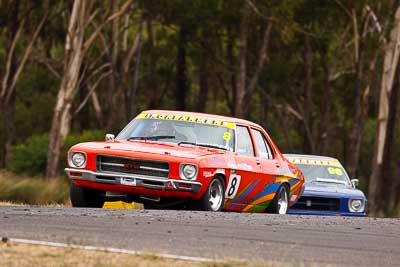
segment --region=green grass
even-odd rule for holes
[[[10,172],[0,171],[0,201],[7,202],[35,205],[63,204],[69,201],[69,183],[68,179],[64,177],[60,177],[48,180],[42,177],[37,177],[21,176]]]

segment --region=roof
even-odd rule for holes
[[[282,154],[287,158],[303,158],[312,159],[329,160],[334,160],[338,161],[339,160],[333,157],[325,156],[316,155],[302,154]]]
[[[209,114],[205,113],[191,112],[186,111],[166,110],[145,110],[141,112],[154,113],[164,114],[185,115],[189,115],[194,116],[205,117],[215,119],[222,120],[235,123],[244,124],[255,126],[261,128],[263,128],[261,126],[253,122],[247,120],[231,117],[219,115]]]

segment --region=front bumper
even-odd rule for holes
[[[128,178],[135,179],[135,185],[130,186],[128,187],[137,188],[167,191],[176,191],[198,193],[203,185],[199,182],[181,180],[160,178],[151,176],[136,175],[121,173],[112,173],[96,172],[82,169],[66,168],[65,171],[71,180],[79,180],[92,182],[102,184],[128,186],[120,182],[124,178]]]
[[[288,213],[288,214],[297,215],[310,215],[329,216],[340,216],[359,217],[364,217],[366,216],[366,212],[353,212],[337,211],[333,211],[313,210],[305,210],[301,209],[289,208]]]

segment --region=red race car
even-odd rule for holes
[[[115,139],[113,135],[107,134],[105,142],[93,142],[77,144],[68,151],[68,166],[65,170],[72,181],[70,194],[73,207],[102,207],[105,201],[122,200],[143,203],[146,208],[186,207],[209,211],[220,211],[267,212],[283,214],[299,199],[303,188],[304,178],[300,170],[284,158],[272,140],[261,126],[245,120],[221,116],[197,113],[155,110],[142,112],[125,127]]]

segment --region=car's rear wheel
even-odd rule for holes
[[[201,210],[210,211],[220,211],[223,209],[225,197],[225,184],[222,178],[218,177],[214,177],[200,201],[200,208]]]
[[[104,198],[105,197],[101,196],[100,192],[94,189],[82,187],[77,185],[73,183],[71,183],[70,190],[70,194],[71,202],[73,207],[77,207],[84,208],[84,207],[91,208],[99,208],[103,207],[104,203]]]
[[[285,184],[283,184],[279,189],[267,210],[267,212],[271,213],[282,214],[287,214],[287,213],[289,206],[289,187]]]

